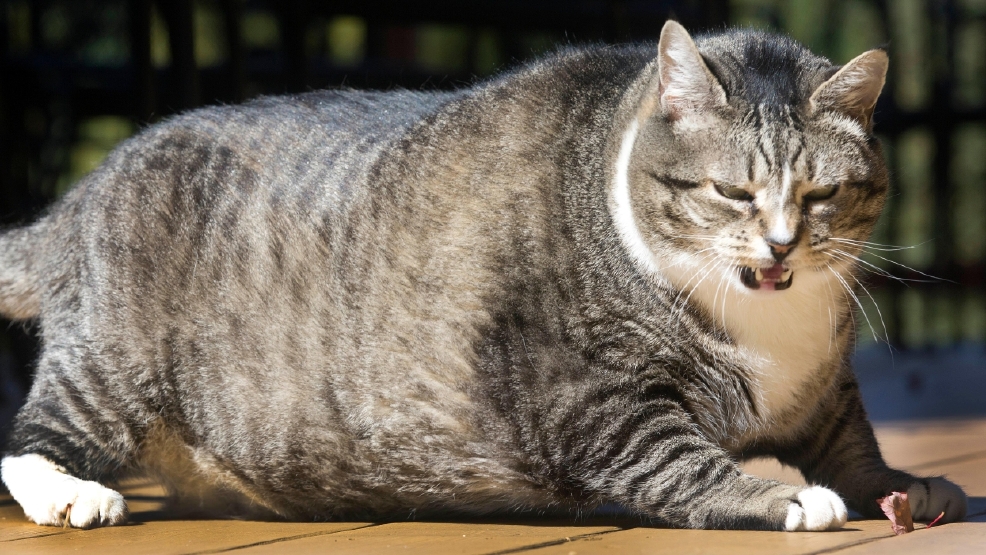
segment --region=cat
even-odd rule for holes
[[[580,514],[608,502],[672,527],[826,531],[846,524],[847,506],[864,515],[880,515],[876,499],[894,491],[908,492],[916,519],[962,520],[967,499],[959,487],[940,477],[916,477],[885,465],[851,370],[855,260],[881,211],[889,180],[871,120],[889,63],[885,51],[872,49],[839,67],[783,36],[739,29],[693,39],[677,22],[666,23],[657,45],[573,47],[485,82],[453,92],[316,92],[193,111],[150,127],[123,144],[34,225],[6,232],[0,241],[0,311],[12,319],[38,319],[43,347],[30,395],[14,421],[2,467],[2,479],[31,521],[85,528],[123,523],[129,518],[123,496],[99,483],[136,468],[159,477],[187,511],[299,520],[413,518],[432,515]],[[811,486],[795,486],[743,474],[737,460],[768,455],[800,469]]]

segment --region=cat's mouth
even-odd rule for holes
[[[789,269],[778,263],[766,268],[755,268],[747,266],[740,267],[740,278],[744,285],[751,289],[778,290],[784,290],[790,287],[793,281],[793,270]]]

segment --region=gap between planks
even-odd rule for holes
[[[232,547],[201,551],[190,552],[185,555],[208,555],[246,549],[261,546],[285,542],[313,537],[324,536],[381,526],[381,524],[372,523],[362,526],[338,530],[314,532],[261,541]]]

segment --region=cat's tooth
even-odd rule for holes
[[[793,272],[793,271],[789,269],[785,269],[787,270],[784,270],[781,276],[781,280],[780,280],[782,283],[788,281],[791,276]]]
[[[755,278],[757,282],[759,282],[763,280],[763,274],[761,269],[756,267],[755,272]]]

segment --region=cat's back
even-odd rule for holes
[[[277,156],[281,166],[286,162],[285,154],[320,154],[330,161],[337,155],[352,151],[364,153],[392,142],[455,97],[454,93],[399,90],[381,91],[327,90],[295,95],[263,97],[242,105],[209,107],[180,116],[155,129],[151,136],[190,132],[216,139],[223,139],[245,150],[260,155]]]
[[[393,151],[392,145],[454,96],[447,93],[406,91],[370,92],[332,90],[285,96],[264,97],[241,105],[208,107],[188,112],[148,128],[115,149],[104,164],[78,184],[55,209],[56,234],[65,242],[84,237],[97,244],[112,236],[116,242],[141,245],[149,254],[157,247],[180,247],[185,239],[208,237],[211,231],[222,231],[229,237],[239,223],[254,216],[284,214],[341,221],[366,197],[367,179],[383,153]],[[107,253],[93,245],[97,255]]]
[[[371,198],[369,183],[382,155],[394,151],[393,145],[455,96],[447,93],[403,91],[381,92],[321,91],[303,94],[260,98],[242,105],[210,107],[188,112],[148,128],[115,149],[101,167],[82,180],[54,209],[47,224],[51,248],[44,264],[49,281],[69,284],[100,319],[115,320],[111,324],[134,321],[162,322],[171,319],[168,312],[197,313],[215,305],[216,282],[253,293],[259,298],[275,289],[271,279],[293,273],[296,281],[324,282],[326,278],[302,273],[306,263],[317,268],[326,267],[353,237],[348,222],[359,221]],[[47,303],[52,307],[64,305],[69,316],[68,290]],[[77,283],[88,274],[99,287],[83,289]],[[49,311],[48,322],[61,320],[62,308]],[[311,264],[313,255],[324,257],[324,264]]]
[[[401,91],[379,92],[340,91],[320,91],[297,95],[265,97],[242,105],[209,107],[184,114],[148,130],[117,151],[110,168],[162,171],[178,181],[204,175],[222,182],[224,170],[241,169],[257,173],[258,184],[281,194],[307,187],[318,187],[323,194],[332,195],[333,185],[353,184],[354,178],[366,173],[383,151],[452,98],[448,93]],[[138,176],[126,185],[138,189],[141,181]],[[317,191],[309,190],[309,200]]]
[[[558,106],[585,103],[575,97],[609,96],[635,74],[647,59],[645,47],[616,49],[599,47],[566,51],[500,77],[452,92],[398,90],[384,91],[326,90],[293,95],[263,97],[240,105],[211,106],[187,112],[149,127],[114,150],[104,164],[73,189],[64,204],[86,204],[85,211],[141,212],[173,212],[175,201],[195,200],[195,211],[205,211],[262,189],[265,195],[284,200],[292,199],[307,207],[339,213],[364,191],[383,158],[391,163],[416,145],[427,144],[446,151],[462,150],[462,137],[475,135],[523,148],[546,137],[532,137],[560,116]],[[483,155],[482,151],[469,150],[466,155]]]

